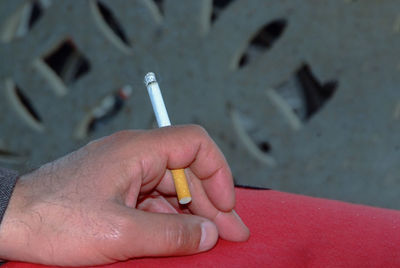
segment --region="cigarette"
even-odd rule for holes
[[[150,72],[144,76],[144,82],[147,88],[155,115],[159,127],[171,126],[171,124],[163,99],[161,92],[154,73]],[[179,204],[188,204],[192,199],[189,189],[184,169],[175,169],[171,170],[178,198]]]

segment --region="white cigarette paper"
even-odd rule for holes
[[[156,118],[159,127],[163,127],[171,125],[161,92],[154,73],[150,72],[145,75],[144,82],[148,91]],[[174,169],[176,170],[171,170],[178,198],[179,204],[188,204],[192,200],[187,181],[184,169]]]
[[[144,79],[145,84],[147,88],[151,101],[158,125],[160,127],[170,126],[171,124],[163,99],[160,89],[160,88],[156,80],[155,74],[151,72],[147,73]]]

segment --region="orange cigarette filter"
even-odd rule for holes
[[[180,204],[188,204],[192,199],[189,189],[184,169],[173,169],[175,170],[171,170],[177,194],[178,200]]]
[[[148,91],[153,108],[156,118],[159,127],[171,126],[171,124],[162,96],[161,92],[154,73],[150,72],[145,75],[144,82]],[[184,169],[177,169],[175,170],[171,170],[178,198],[179,204],[187,204],[192,200],[188,185],[185,174]]]

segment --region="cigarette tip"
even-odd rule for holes
[[[154,73],[152,72],[150,72],[146,74],[144,78],[144,82],[147,87],[150,83],[155,82],[156,82],[156,78]]]

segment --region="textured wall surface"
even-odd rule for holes
[[[223,1],[129,1],[121,0],[87,1],[35,1],[35,7],[28,1],[2,0],[0,7],[0,164],[24,171],[63,155],[95,138],[126,128],[153,128],[154,122],[151,105],[142,81],[146,72],[153,70],[157,75],[171,119],[175,124],[196,123],[204,126],[222,149],[231,165],[237,183],[393,208],[400,208],[400,8],[398,0],[339,1],[295,0],[237,0],[224,5]],[[120,110],[102,117],[93,128],[93,119],[119,89],[128,84],[133,91]]]

